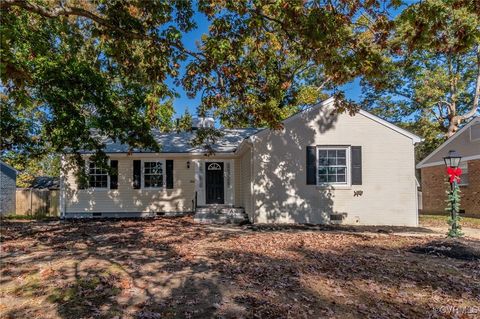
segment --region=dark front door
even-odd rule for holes
[[[224,204],[224,171],[223,162],[205,162],[206,168],[206,204]]]

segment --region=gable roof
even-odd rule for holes
[[[203,153],[206,151],[204,147],[200,146],[193,146],[192,142],[196,135],[195,131],[189,132],[178,132],[163,133],[156,129],[152,129],[152,134],[155,140],[161,146],[160,153]],[[220,130],[223,134],[212,147],[214,152],[219,153],[230,153],[235,151],[236,149],[245,138],[257,132],[260,129],[250,128],[243,129],[222,129]],[[96,136],[105,146],[104,150],[107,154],[118,153],[127,153],[130,151],[134,153],[152,153],[152,151],[138,148],[134,148],[130,149],[129,145],[118,142],[106,137]],[[92,151],[80,151],[84,154],[88,154]]]
[[[196,135],[195,131],[162,133],[157,129],[152,129],[152,134],[157,143],[161,146],[160,153],[206,153],[205,147],[200,146],[193,146],[192,142]],[[236,151],[245,139],[269,130],[268,128],[244,128],[240,129],[219,129],[223,134],[212,147],[214,153],[232,153]],[[97,136],[101,143],[105,144],[105,152],[110,154],[115,153],[152,153],[151,151],[137,148],[130,149],[129,146],[105,137]],[[411,139],[414,144],[422,141],[423,139],[416,135],[374,115],[364,110],[360,110],[355,114],[359,114],[387,127]],[[283,123],[285,124],[305,113],[319,108],[332,106],[335,100],[333,96],[330,98],[297,113],[284,120]],[[91,151],[82,151],[79,153],[87,154],[92,153]]]
[[[473,118],[453,135],[438,147],[426,157],[416,165],[417,168],[421,168],[429,166],[433,166],[438,165],[443,163],[428,163],[432,157],[442,151],[449,145],[459,137],[466,133],[470,127],[474,125],[475,124],[480,123],[480,117],[478,116],[477,116]],[[479,150],[479,156],[480,154],[480,148]],[[470,158],[473,159],[475,158]]]
[[[361,109],[355,114],[359,114],[368,118],[372,120],[393,130],[394,131],[411,139],[413,144],[419,143],[424,140],[422,138],[404,129],[399,127],[396,125],[385,120],[362,109]],[[335,101],[335,97],[331,97],[319,103],[309,107],[291,116],[283,121],[284,125],[285,124],[297,118],[303,114],[310,111],[318,109],[322,107],[331,107]],[[258,133],[264,130],[260,130]]]
[[[16,172],[14,173],[18,173],[18,170],[4,162],[5,161],[0,160],[0,166],[2,166],[14,171]]]
[[[16,169],[11,166],[0,160],[0,171],[3,175],[4,174],[10,178],[10,179],[15,180],[18,172]]]

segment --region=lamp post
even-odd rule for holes
[[[449,176],[450,187],[449,198],[449,207],[446,209],[450,209],[451,217],[451,228],[448,234],[449,237],[457,237],[461,236],[460,227],[458,224],[458,217],[457,215],[459,206],[459,202],[460,198],[458,192],[458,181],[460,180],[460,176],[462,172],[459,166],[461,159],[461,155],[454,150],[450,150],[447,156],[444,157],[444,161],[447,169],[447,173]]]

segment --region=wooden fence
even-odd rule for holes
[[[16,193],[16,215],[43,216],[56,217],[60,216],[59,207],[59,190],[37,189],[28,188],[22,189],[17,188]]]

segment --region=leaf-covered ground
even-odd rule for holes
[[[251,228],[206,226],[193,223],[191,217],[173,219],[67,222],[45,222],[9,221],[2,224],[0,296],[0,318],[7,318],[450,318],[478,318],[480,314],[480,261],[446,257],[442,252],[455,249],[455,244],[427,231],[412,233],[411,229],[380,230],[376,229],[268,227]],[[479,250],[480,241],[476,239],[462,239],[460,244],[476,254]],[[430,250],[421,248],[434,247],[439,249]]]

